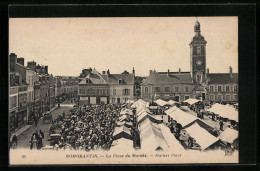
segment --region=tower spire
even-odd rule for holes
[[[200,35],[201,30],[200,29],[200,24],[197,19],[197,18],[195,19],[197,20],[194,27],[194,32],[197,34],[195,35]]]

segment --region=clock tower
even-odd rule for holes
[[[194,29],[195,35],[192,40],[190,44],[190,62],[191,72],[191,76],[193,83],[202,84],[206,82],[206,76],[205,78],[206,72],[206,43],[207,43],[204,38],[201,34],[200,25],[201,24],[197,21],[195,24]]]

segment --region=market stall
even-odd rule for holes
[[[121,139],[119,138],[124,138],[132,140],[131,131],[130,131],[131,129],[123,125],[124,126],[116,127],[113,133],[113,136],[114,140]]]
[[[139,125],[140,133],[141,145],[141,149],[145,151],[156,150],[161,150],[166,151],[164,150],[169,150],[169,147],[166,141],[163,136],[158,124],[154,123],[153,123],[148,119],[147,119]]]
[[[200,145],[201,150],[204,150],[218,141],[219,141],[219,139],[215,137],[208,132],[204,129],[201,127],[196,123],[191,126],[187,128],[186,129],[186,130],[189,134],[191,137],[195,139],[196,143]]]

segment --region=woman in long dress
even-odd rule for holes
[[[30,149],[33,150],[33,149],[37,149],[38,140],[36,134],[33,134],[31,138],[31,142],[30,140],[31,144]]]

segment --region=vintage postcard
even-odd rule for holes
[[[9,131],[10,165],[98,164],[164,164],[217,163],[239,163],[238,125],[239,121],[238,86],[238,17],[195,17],[119,17],[93,18],[89,17],[73,18],[9,18]]]

